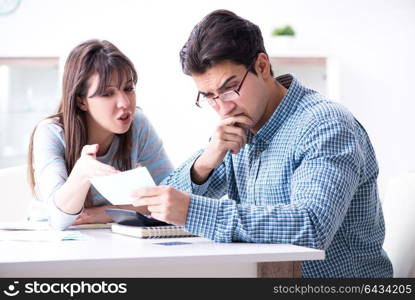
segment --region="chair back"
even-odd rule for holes
[[[383,209],[385,221],[385,239],[384,248],[392,262],[394,270],[394,277],[415,277],[415,173],[408,173],[392,179],[388,184],[383,204]]]

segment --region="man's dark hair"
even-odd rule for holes
[[[260,28],[251,22],[238,16],[232,12],[227,10],[216,10],[209,14],[199,23],[195,26],[190,35],[188,40],[180,51],[180,58],[183,72],[188,75],[195,74],[202,74],[215,65],[227,60],[237,64],[241,64],[248,68],[260,52],[266,53]],[[251,72],[256,74],[254,68],[251,68]],[[271,74],[273,75],[272,69]]]

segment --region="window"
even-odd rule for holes
[[[29,138],[35,125],[42,119],[56,110],[59,101],[58,97],[59,63],[59,58],[0,58],[0,168],[9,167],[26,163]]]
[[[323,56],[271,56],[270,61],[272,65],[275,77],[287,73],[291,73],[298,77],[301,83],[305,85],[306,87],[311,88],[326,96],[332,100],[337,101],[339,100],[337,72],[337,65],[335,59]]]

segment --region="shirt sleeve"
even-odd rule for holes
[[[196,195],[192,195],[185,225],[185,230],[218,242],[226,242],[239,241],[261,243],[286,243],[322,249],[326,249],[343,220],[359,183],[362,161],[362,151],[356,131],[349,123],[336,120],[311,124],[300,139],[297,151],[297,155],[300,163],[292,175],[289,204],[278,204],[265,206],[242,204],[230,199],[217,199]]]
[[[44,202],[47,209],[48,218],[51,226],[56,229],[63,230],[72,224],[79,214],[69,214],[64,212],[57,207],[54,200],[55,193],[66,181],[68,176],[64,158],[64,153],[65,149],[63,139],[60,133],[62,129],[57,125],[48,120],[40,122],[35,131],[33,142],[33,157],[36,197]]]
[[[150,122],[141,110],[137,110],[138,117],[136,136],[136,145],[138,148],[138,155],[137,160],[140,165],[147,168],[156,184],[158,184],[173,170],[173,166],[165,150],[162,142],[154,128]]]
[[[226,179],[225,164],[223,163],[213,170],[206,181],[202,184],[197,184],[192,181],[191,176],[191,170],[193,165],[197,159],[203,151],[203,149],[197,152],[191,157],[183,164],[172,172],[163,180],[162,185],[167,185],[172,186],[182,191],[190,193],[196,195],[204,196],[214,198],[219,198],[225,195],[226,191],[227,181]]]

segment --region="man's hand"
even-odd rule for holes
[[[183,226],[186,222],[189,204],[190,204],[190,195],[186,193],[169,186],[158,186],[156,187],[146,188],[137,190],[132,193],[132,196],[136,198],[133,202],[133,206],[147,206],[147,208],[153,218],[172,224]]]
[[[216,128],[212,136],[209,144],[203,153],[196,161],[192,169],[192,178],[195,183],[203,183],[207,178],[212,170],[216,168],[220,164],[221,164],[228,150],[235,154],[239,153],[240,149],[245,146],[247,139],[246,131],[253,126],[252,120],[244,115],[230,117],[222,120]]]

